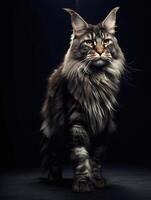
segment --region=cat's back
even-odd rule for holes
[[[49,76],[48,81],[48,95],[51,97],[53,97],[58,87],[59,87],[63,80],[62,69],[63,69],[63,65],[59,66],[59,68],[55,69],[53,73]]]

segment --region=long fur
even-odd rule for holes
[[[58,155],[63,152],[65,146],[69,147],[69,149],[74,150],[75,158],[78,152],[80,157],[85,154],[85,159],[83,166],[89,171],[90,165],[88,157],[89,148],[91,145],[93,139],[105,132],[103,131],[112,132],[115,126],[113,121],[115,107],[117,103],[116,98],[119,88],[120,78],[124,71],[124,63],[125,61],[124,56],[119,46],[115,37],[113,35],[113,40],[115,45],[116,53],[115,57],[105,66],[99,70],[93,66],[90,59],[82,58],[78,59],[79,53],[77,49],[77,42],[81,39],[75,39],[75,33],[71,39],[70,47],[65,56],[63,63],[54,72],[49,78],[48,83],[48,88],[46,98],[42,110],[43,122],[41,130],[42,130],[44,139],[43,138],[41,154],[42,153],[45,166],[50,167],[52,160],[51,152],[55,151]],[[80,154],[80,149],[82,149]]]

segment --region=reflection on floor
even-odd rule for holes
[[[0,199],[29,200],[74,200],[80,199],[85,200],[117,200],[151,200],[151,170],[146,168],[139,167],[117,166],[110,167],[112,166],[104,168],[104,175],[107,179],[109,184],[106,188],[99,190],[95,190],[91,193],[87,193],[79,194],[71,192],[72,182],[72,174],[70,169],[65,169],[63,181],[58,185],[53,185],[49,183],[44,175],[38,170],[18,171],[4,172],[0,174]]]

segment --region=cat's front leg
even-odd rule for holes
[[[85,147],[76,147],[72,149],[71,158],[73,163],[74,171],[74,176],[73,191],[76,192],[89,192],[93,190],[92,175],[90,162],[88,153]]]
[[[78,125],[74,125],[72,129],[72,140],[73,146],[71,150],[71,158],[73,166],[74,172],[74,173],[73,192],[89,192],[93,190],[92,174],[89,156],[89,154],[86,147],[86,141],[88,141],[86,137],[88,137],[84,129]]]
[[[106,148],[107,147],[102,146],[104,147],[100,146],[102,147],[97,147],[95,150],[93,155],[91,159],[92,173],[93,181],[96,188],[102,188],[106,186],[107,184],[106,179],[103,177],[102,172],[101,158],[103,153],[105,152]]]

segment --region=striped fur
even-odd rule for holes
[[[105,182],[101,173],[101,165],[100,160],[102,155],[106,148],[108,141],[108,135],[113,131],[115,126],[113,120],[115,107],[117,103],[116,98],[119,88],[120,78],[124,71],[124,56],[119,46],[114,34],[117,7],[109,13],[109,14],[105,20],[97,25],[89,25],[82,19],[80,15],[70,9],[65,10],[71,14],[73,30],[70,46],[61,65],[50,77],[48,83],[48,88],[46,98],[42,110],[43,122],[42,126],[43,138],[41,153],[44,159],[44,165],[48,167],[50,180],[60,180],[61,176],[62,155],[65,149],[71,152],[71,160],[73,164],[74,174],[74,179],[73,190],[79,192],[87,191],[88,192],[92,190],[93,186],[100,187],[104,186]]]

